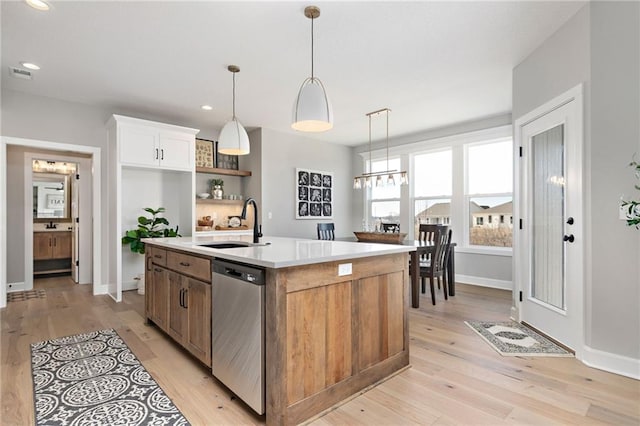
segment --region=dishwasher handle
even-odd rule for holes
[[[242,272],[238,271],[233,268],[227,267],[224,268],[224,273],[225,275],[229,275],[235,277],[242,280],[243,276]]]
[[[249,265],[219,259],[215,259],[212,263],[212,272],[221,276],[252,283],[256,285],[265,285],[265,270],[261,268]],[[215,282],[215,276],[214,278],[214,284]]]

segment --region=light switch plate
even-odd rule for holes
[[[351,275],[352,273],[352,263],[346,263],[344,264],[339,264],[338,273],[339,276]]]

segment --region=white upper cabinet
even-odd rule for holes
[[[117,129],[118,159],[121,165],[125,166],[166,169],[171,170],[193,171],[195,166],[195,136],[198,130],[115,115],[113,116]]]

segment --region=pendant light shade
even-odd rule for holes
[[[296,99],[293,106],[293,111],[292,128],[296,130],[307,132],[321,132],[329,130],[333,127],[333,114],[331,105],[322,82],[318,78],[314,76],[314,37],[313,25],[314,19],[320,17],[320,9],[315,6],[309,6],[305,8],[304,15],[311,20],[311,77],[305,79],[300,88]]]
[[[231,120],[225,124],[219,136],[218,145],[218,152],[222,154],[231,155],[245,155],[250,153],[250,148],[249,139],[246,131],[237,119],[235,115],[235,74],[241,70],[236,65],[229,65],[228,70],[233,73],[233,115]]]
[[[323,85],[318,78],[307,78],[300,88],[298,95],[294,104],[292,129],[308,132],[321,132],[329,130],[333,127],[333,115],[332,108]]]
[[[234,117],[231,121],[227,122],[223,128],[219,136],[218,147],[218,152],[228,155],[245,155],[250,153],[250,147],[248,135],[243,126],[238,122],[237,118]]]

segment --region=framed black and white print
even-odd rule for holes
[[[296,219],[331,219],[333,216],[333,172],[318,171],[298,168],[296,171]]]

